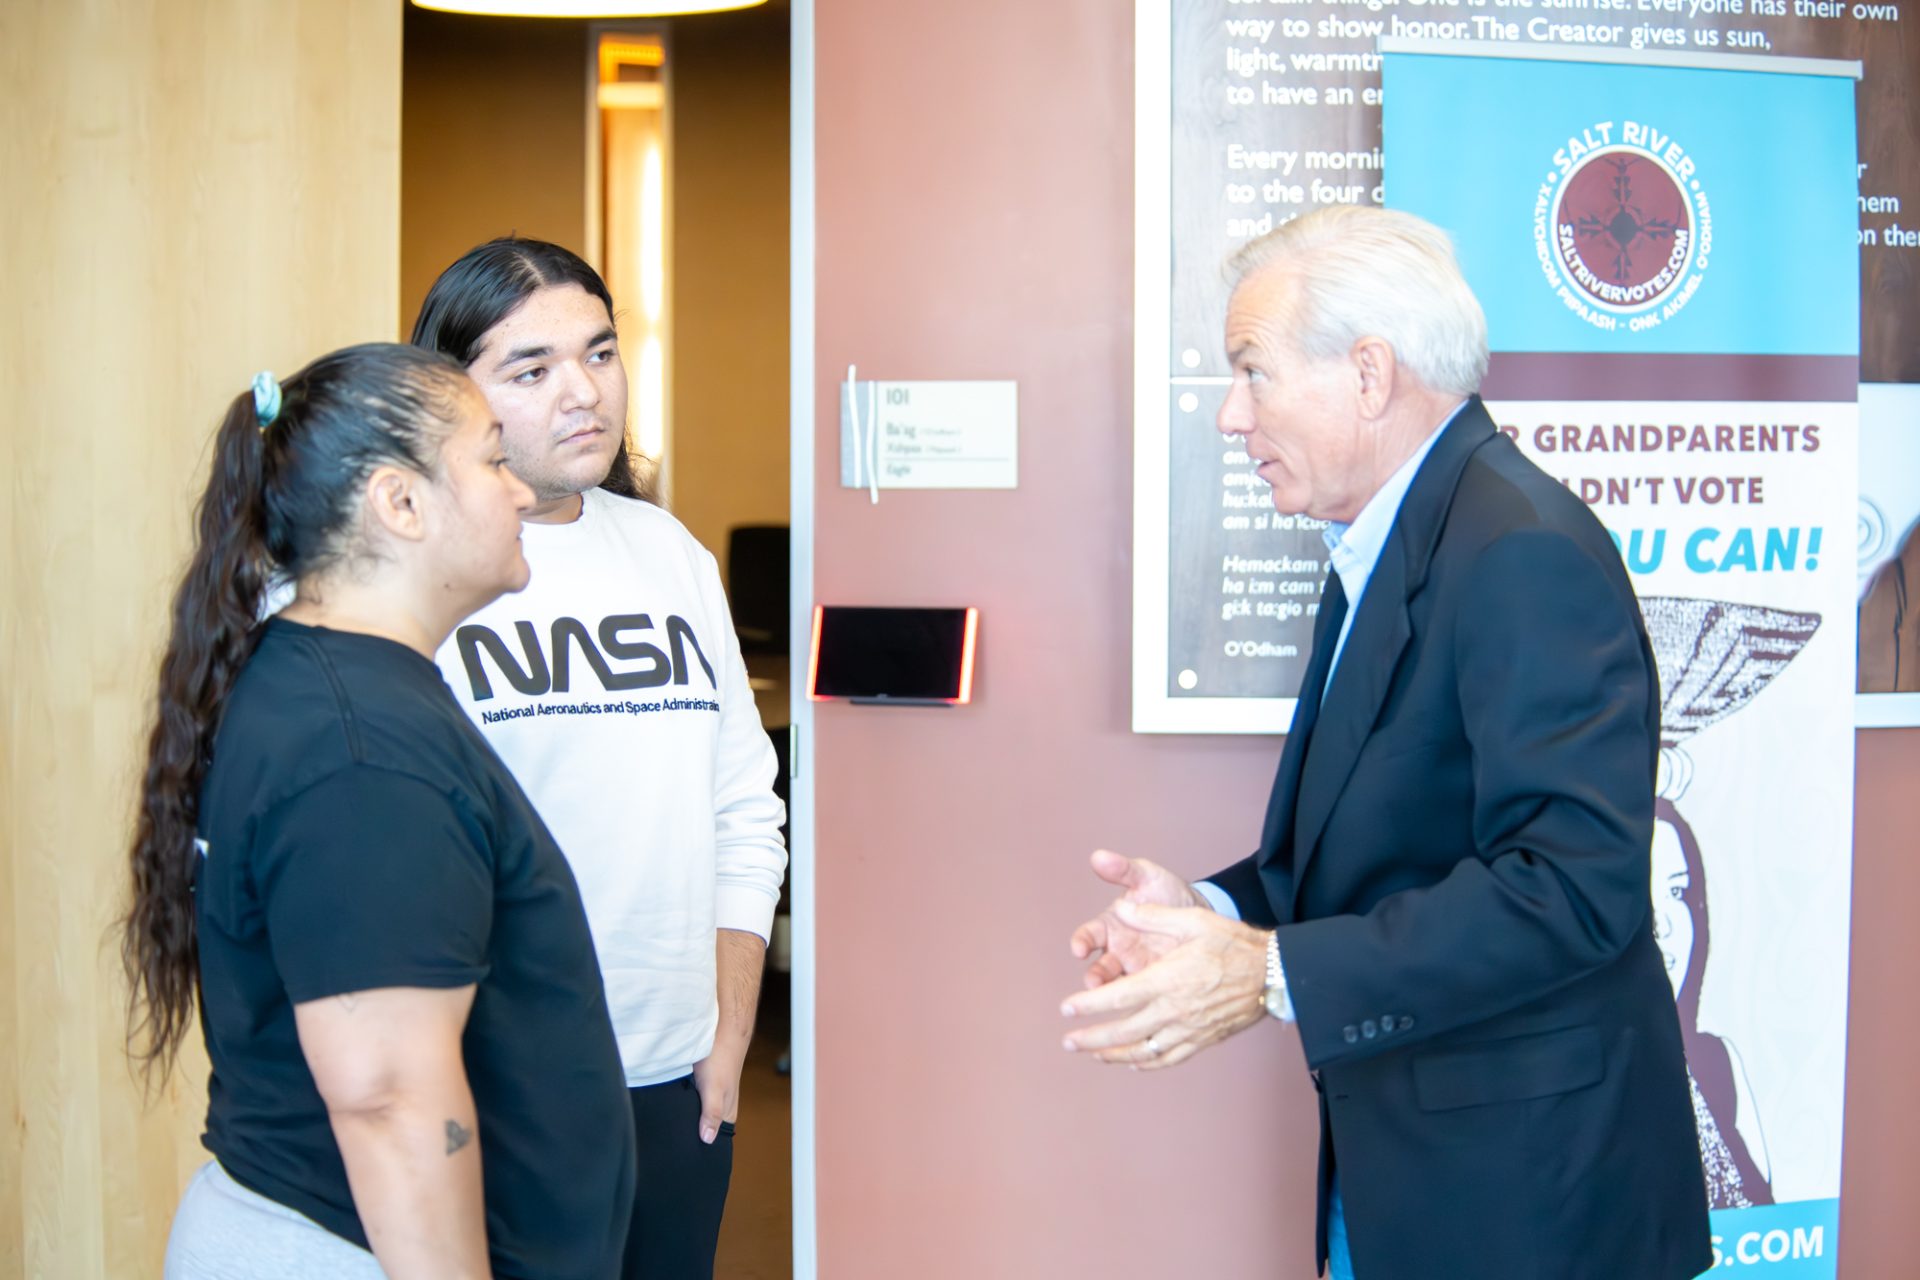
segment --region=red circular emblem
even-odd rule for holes
[[[1694,236],[1690,205],[1678,181],[1667,168],[1645,152],[1624,148],[1595,152],[1568,176],[1560,191],[1555,218],[1556,254],[1568,281],[1597,304],[1615,311],[1638,311],[1659,302],[1682,282]]]

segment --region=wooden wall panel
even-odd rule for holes
[[[123,997],[112,921],[123,900],[125,843],[168,596],[188,543],[190,510],[220,411],[262,366],[287,374],[313,355],[351,341],[392,338],[397,305],[400,0],[86,0],[9,0],[0,10],[0,294],[0,435],[7,459],[0,494],[0,684],[6,691],[0,730],[0,1118],[0,1279],[154,1276],[183,1179],[200,1163],[205,1067],[197,1045],[164,1095],[145,1100],[121,1053]]]

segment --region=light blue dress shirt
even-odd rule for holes
[[[1463,400],[1366,503],[1350,525],[1333,523],[1321,534],[1330,554],[1333,571],[1338,575],[1349,604],[1329,668],[1326,689],[1330,689],[1345,644],[1359,610],[1367,586],[1415,476],[1441,435],[1465,406]]]

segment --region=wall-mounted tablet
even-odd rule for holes
[[[812,700],[844,698],[855,702],[900,705],[956,705],[970,702],[978,616],[977,608],[954,608],[816,606],[814,616],[807,691]]]

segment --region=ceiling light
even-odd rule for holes
[[[412,0],[417,7],[455,13],[494,16],[565,18],[616,18],[655,17],[705,13],[748,8],[763,4],[767,0]]]

